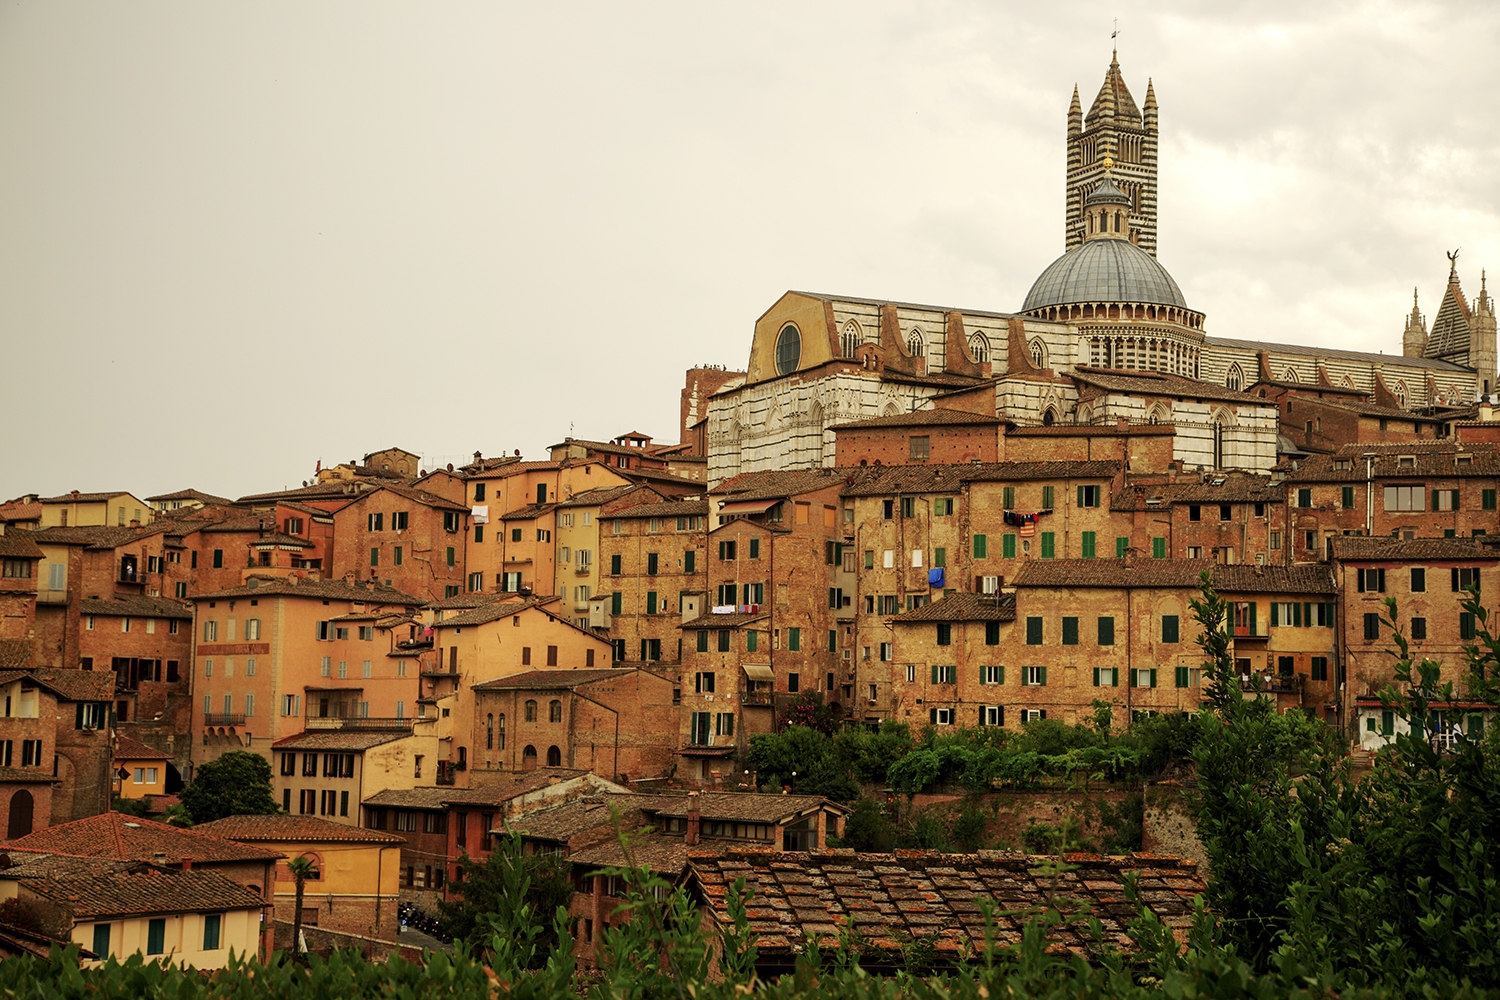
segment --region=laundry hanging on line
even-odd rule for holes
[[[1032,537],[1035,533],[1035,524],[1040,517],[1052,514],[1052,508],[1034,512],[1021,512],[1010,510],[1003,511],[1003,524],[1020,527],[1019,534],[1023,537]]]

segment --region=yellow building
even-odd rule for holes
[[[282,853],[288,860],[304,857],[313,862],[314,874],[304,885],[303,926],[338,935],[394,943],[397,935],[401,837],[309,816],[275,814],[233,816],[195,826],[194,831]],[[278,924],[278,948],[284,936],[290,948],[290,931],[295,915],[296,885],[286,861],[278,863],[275,887],[275,918]],[[350,809],[357,817],[360,802],[356,799]],[[344,942],[356,946],[358,940]]]
[[[434,786],[439,756],[435,720],[418,720],[415,733],[404,730],[310,730],[273,743],[273,796],[288,814],[316,817],[351,826],[360,826],[360,803],[364,798],[386,790]]]
[[[41,528],[64,526],[129,526],[133,521],[142,525],[150,524],[154,517],[154,510],[150,504],[127,492],[81,493],[75,490],[70,493],[39,500],[42,507]]]
[[[167,794],[167,764],[173,760],[171,755],[154,749],[128,736],[119,735],[113,749],[113,791],[115,796],[127,799],[137,799],[152,795]]]
[[[241,958],[259,954],[263,901],[256,893],[214,870],[173,871],[145,862],[11,852],[14,866],[0,873],[0,899],[18,899],[23,906],[29,903],[57,923],[49,930],[98,956],[82,963],[95,968],[111,957],[120,962],[138,953],[146,960],[207,970],[226,967],[231,954]]]
[[[556,554],[555,567],[555,592],[574,624],[582,628],[589,627],[589,610],[591,598],[599,593],[599,510],[604,504],[617,501],[634,492],[640,492],[651,498],[660,499],[659,494],[640,486],[620,486],[587,490],[559,503],[554,513]]]

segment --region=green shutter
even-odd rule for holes
[[[1154,537],[1152,540],[1152,557],[1157,559],[1166,558],[1167,554],[1166,549],[1166,538],[1162,537]]]
[[[1078,618],[1071,616],[1064,616],[1062,619],[1062,644],[1067,645],[1074,645],[1078,644]]]
[[[1189,678],[1189,668],[1184,666],[1179,666],[1175,668],[1175,684],[1177,688],[1185,688],[1189,686],[1188,682]]]
[[[1096,552],[1096,533],[1092,531],[1084,531],[1081,540],[1082,554],[1083,558],[1095,558]]]
[[[1178,643],[1180,639],[1180,620],[1178,615],[1167,615],[1162,617],[1162,643]]]
[[[1381,727],[1381,735],[1390,736],[1394,735],[1394,711],[1387,710],[1382,712]]]
[[[1492,511],[1497,509],[1497,493],[1496,489],[1484,489],[1482,492],[1482,509]]]
[[[1079,508],[1083,508],[1085,504],[1085,488],[1081,485],[1077,487],[1077,501],[1076,506]]]
[[[1043,687],[1047,684],[1047,667],[1043,665],[1040,669],[1040,682]]]
[[[1280,623],[1279,619],[1280,607],[1280,602],[1271,602],[1271,616],[1270,625],[1273,627],[1279,627]]]
[[[617,615],[622,613],[622,592],[614,592],[611,596],[611,613]]]
[[[1097,630],[1098,645],[1114,645],[1115,633],[1114,628],[1115,622],[1112,616],[1098,617]]]
[[[1149,685],[1152,689],[1157,687],[1157,668],[1150,668],[1150,681]]]
[[[1050,559],[1055,557],[1055,534],[1052,532],[1043,532],[1041,535],[1041,557],[1045,559]]]
[[[1350,486],[1343,486],[1341,492],[1341,500],[1343,509],[1352,509],[1354,505],[1354,487]]]
[[[1054,487],[1050,485],[1043,487],[1042,494],[1042,507],[1049,510],[1054,507]]]
[[[1015,491],[1014,487],[1008,486],[1003,488],[1003,508],[1007,510],[1013,510],[1015,506]]]
[[[931,665],[931,683],[935,685],[939,683],[939,667],[936,665]]]
[[[657,613],[657,592],[647,592],[646,611],[647,614],[653,614]]]
[[[1027,644],[1036,645],[1042,644],[1043,640],[1043,619],[1037,616],[1027,617]]]
[[[1117,537],[1115,541],[1115,558],[1125,558],[1129,545],[1129,541],[1128,537]]]
[[[974,558],[985,558],[987,551],[987,538],[985,534],[975,534],[973,537],[973,552]]]
[[[1093,670],[1093,686],[1097,687],[1101,686],[1100,673],[1100,668],[1096,667]]]
[[[1301,609],[1302,620],[1298,622],[1299,626],[1311,626],[1312,622],[1312,606],[1311,602],[1304,602]]]
[[[1008,559],[1013,559],[1016,557],[1017,545],[1017,535],[1013,533],[1009,533],[1002,536],[1002,557]]]

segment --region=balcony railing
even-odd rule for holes
[[[315,717],[306,717],[304,725],[306,730],[352,730],[369,731],[408,730],[412,727],[414,720],[410,718],[382,717]]]
[[[1306,678],[1302,673],[1294,675],[1252,675],[1247,678],[1242,675],[1240,683],[1243,692],[1252,692],[1257,690],[1270,693],[1297,693],[1302,691]]]
[[[741,693],[741,704],[749,706],[773,706],[774,692],[754,692],[746,691]]]
[[[205,714],[204,719],[204,724],[210,726],[239,726],[245,723],[245,714],[231,714],[219,713],[217,714]]]

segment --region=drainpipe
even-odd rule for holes
[[[1367,537],[1373,535],[1373,463],[1375,456],[1373,452],[1365,452],[1362,456],[1366,461],[1367,468],[1366,483],[1366,493],[1367,507],[1365,531]]]

